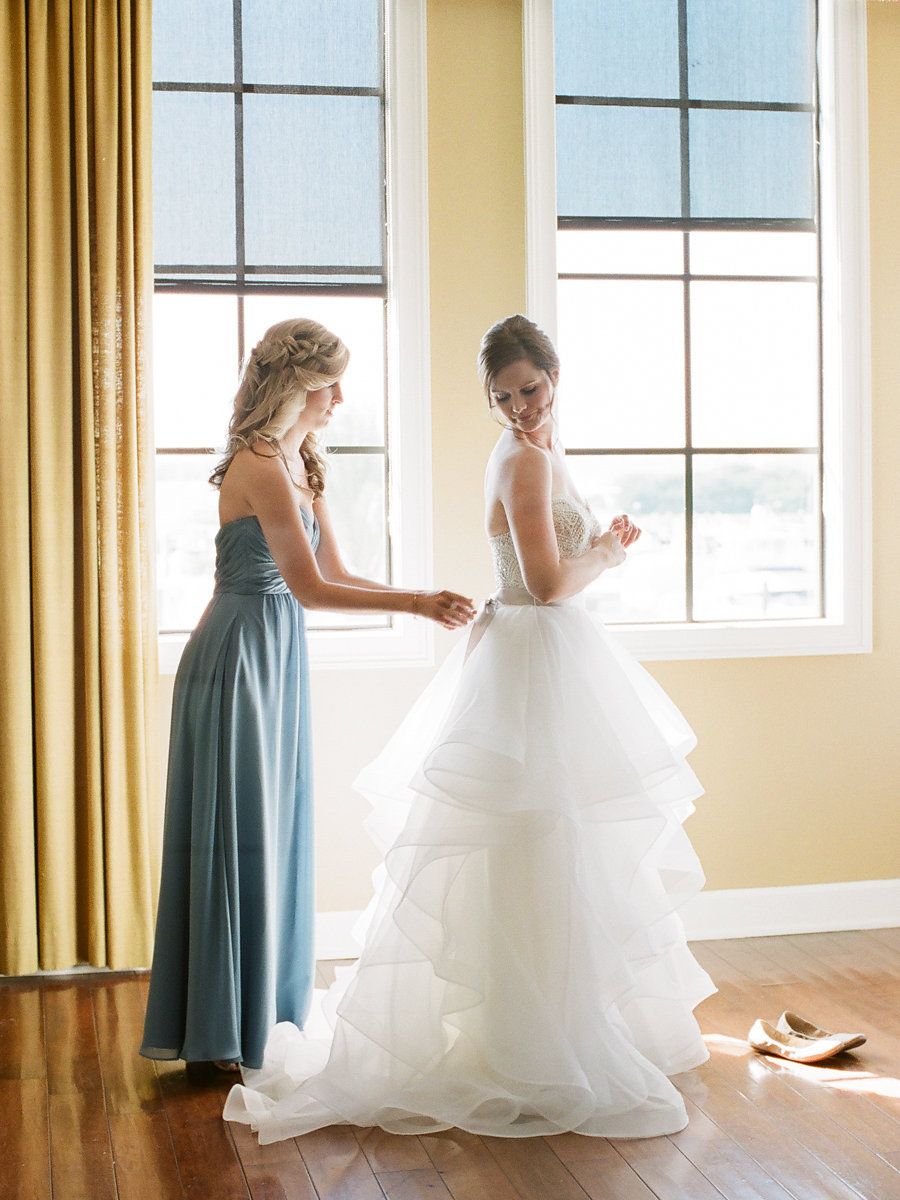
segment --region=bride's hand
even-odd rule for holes
[[[606,567],[615,567],[625,561],[626,555],[622,542],[614,530],[610,529],[594,538],[592,544],[592,549],[602,549],[607,559]]]
[[[429,592],[413,592],[412,611],[414,615],[427,617],[447,629],[453,629],[466,625],[474,618],[476,611],[471,599],[447,590]]]
[[[629,547],[641,536],[641,529],[634,524],[628,516],[622,515],[614,517],[610,524],[610,531],[616,535],[624,548]]]

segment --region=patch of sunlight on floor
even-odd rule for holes
[[[715,1052],[722,1053],[732,1056],[745,1056],[753,1052],[745,1040],[717,1034],[704,1035],[704,1040],[711,1053]]]
[[[779,1072],[800,1080],[850,1093],[870,1094],[892,1099],[900,1099],[900,1078],[880,1075],[860,1068],[856,1059],[848,1057],[847,1065],[834,1064],[834,1060],[826,1060],[818,1064],[806,1064],[796,1063],[770,1055],[761,1055],[754,1051],[745,1040],[711,1033],[703,1038],[712,1054],[723,1054],[736,1057],[752,1055],[751,1070],[755,1073],[766,1071]]]
[[[865,1093],[900,1100],[900,1079],[861,1069],[854,1063],[844,1067],[827,1065],[829,1059],[820,1064],[801,1064],[766,1056],[771,1067],[790,1076],[812,1083],[851,1093]]]

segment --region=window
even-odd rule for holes
[[[241,361],[268,326],[289,316],[308,315],[336,331],[352,351],[344,388],[347,399],[330,427],[328,495],[343,553],[354,571],[376,578],[423,577],[426,567],[429,514],[425,497],[428,415],[412,399],[428,393],[426,353],[394,354],[402,327],[405,346],[427,347],[424,256],[423,5],[372,0],[299,0],[287,8],[273,0],[207,0],[187,7],[174,0],[154,0],[154,382],[156,422],[159,609],[163,669],[170,669],[212,592],[217,493],[207,482],[224,437]],[[403,617],[314,613],[309,620],[314,661],[411,661],[427,655],[427,632]],[[395,497],[402,477],[405,497],[420,501],[399,511]]]
[[[589,591],[588,601],[646,657],[868,650],[865,542],[865,195],[855,155],[864,154],[864,113],[851,89],[859,74],[863,40],[851,16],[835,31],[828,1],[763,0],[724,4],[717,0],[558,0],[530,5],[526,19],[527,50],[534,69],[528,108],[529,224],[532,308],[556,334],[563,367],[561,430],[576,481],[600,515],[629,510],[646,529],[626,572],[609,572]],[[556,162],[556,195],[552,198],[537,168],[549,159]]]

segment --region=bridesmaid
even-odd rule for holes
[[[305,1022],[313,981],[313,854],[308,679],[304,610],[407,612],[429,618],[448,630],[467,624],[475,614],[470,599],[450,591],[406,591],[352,575],[341,559],[324,496],[324,463],[315,439],[343,400],[341,381],[349,355],[340,339],[312,320],[294,319],[272,326],[249,356],[235,400],[225,455],[210,479],[219,490],[216,580],[213,598],[186,647],[175,679],[161,883],[150,991],[141,1053],[149,1058],[212,1062],[224,1069],[259,1068],[267,1035],[278,1021]]]

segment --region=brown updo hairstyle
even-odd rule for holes
[[[341,340],[322,325],[309,319],[297,318],[280,322],[270,327],[246,359],[235,400],[224,455],[210,478],[210,483],[219,487],[237,451],[263,441],[284,458],[278,441],[294,424],[305,406],[307,394],[331,385],[342,376],[349,358],[349,352]],[[324,491],[325,464],[314,435],[310,432],[303,441],[300,452],[315,499]]]
[[[498,373],[515,362],[527,360],[549,376],[559,370],[559,358],[550,337],[532,321],[521,314],[514,314],[493,325],[483,336],[478,357],[478,376],[493,414],[495,407],[490,398],[491,382]]]

